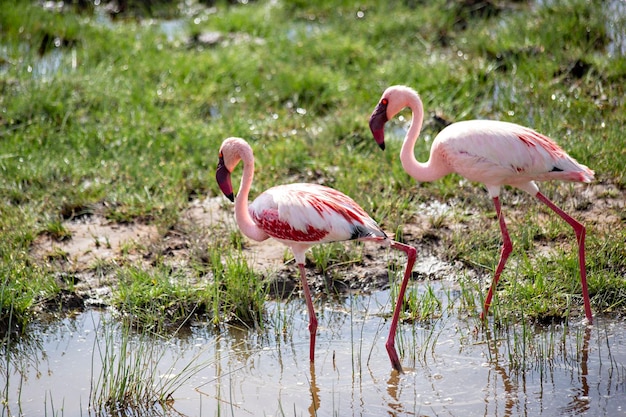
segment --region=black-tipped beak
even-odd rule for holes
[[[220,155],[216,171],[216,180],[221,190],[226,197],[232,202],[234,202],[234,196],[231,179],[231,174],[229,170],[225,166],[223,157],[224,156]]]
[[[384,133],[384,129],[381,129],[377,130],[372,130],[372,135],[373,133],[374,138],[379,146],[383,151],[385,150]]]
[[[385,149],[384,136],[384,126],[388,120],[387,115],[387,107],[388,103],[387,99],[382,99],[374,110],[370,117],[369,123],[370,129],[372,133],[374,138],[381,149],[383,150]]]

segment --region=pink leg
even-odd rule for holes
[[[304,293],[308,310],[309,318],[310,344],[310,362],[314,363],[315,349],[316,332],[318,323],[313,304],[308,284],[306,277],[305,269],[303,264],[298,264],[301,276],[301,280]]]
[[[484,304],[484,309],[480,316],[481,320],[487,317],[489,308],[491,304],[492,297],[498,282],[501,274],[504,269],[507,260],[512,250],[512,244],[510,238],[503,215],[501,213],[501,205],[498,197],[496,195],[493,199],[501,231],[503,243],[499,261],[490,287]]]
[[[386,346],[393,368],[398,372],[402,372],[402,368],[395,346],[395,338],[400,312],[402,309],[404,297],[416,258],[417,250],[411,246],[397,242],[392,242],[391,247],[401,250],[407,254],[408,259],[403,279],[395,306],[392,320]]]
[[[592,314],[589,297],[586,276],[585,247],[585,239],[586,231],[585,227],[562,210],[542,194],[539,192],[535,195],[539,200],[545,204],[569,224],[574,230],[576,235],[579,248],[579,264],[583,298],[586,317],[589,323],[592,324]]]

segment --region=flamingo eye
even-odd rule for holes
[[[383,98],[381,101],[381,104],[386,105],[388,104],[388,100],[387,98]]]

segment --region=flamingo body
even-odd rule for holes
[[[432,142],[429,160],[423,163],[415,159],[414,148],[422,126],[424,113],[422,101],[414,90],[405,86],[393,86],[386,89],[370,118],[370,128],[377,143],[384,150],[384,124],[407,106],[413,111],[411,125],[405,137],[400,154],[400,158],[405,171],[418,181],[433,181],[451,173],[456,173],[472,181],[484,183],[495,206],[503,241],[500,257],[491,286],[485,300],[482,317],[486,316],[491,303],[493,292],[513,248],[501,208],[499,197],[502,185],[508,185],[524,190],[545,204],[567,222],[574,230],[579,246],[579,265],[586,318],[591,324],[592,316],[586,278],[584,239],[586,231],[583,225],[564,212],[540,192],[535,181],[558,180],[589,183],[594,179],[594,172],[571,157],[550,138],[529,128],[512,123],[488,120],[472,120],[453,123],[442,130]]]
[[[301,280],[309,315],[310,347],[310,361],[314,363],[314,354],[317,320],[306,277],[305,267],[305,252],[315,244],[352,240],[375,241],[407,253],[408,260],[394,313],[386,346],[393,368],[401,373],[402,369],[395,347],[395,334],[405,292],[416,257],[416,250],[411,246],[391,240],[379,226],[356,202],[346,195],[331,188],[315,184],[299,183],[275,186],[260,194],[252,203],[248,205],[248,197],[254,174],[254,159],[252,148],[245,140],[238,138],[226,138],[220,148],[216,179],[221,190],[231,201],[235,201],[235,215],[238,226],[244,235],[256,241],[263,241],[271,237],[291,248],[299,268]],[[239,193],[235,199],[231,179],[231,171],[243,160],[243,171]]]
[[[558,180],[588,182],[593,179],[593,171],[577,162],[566,153],[551,139],[531,129],[512,123],[488,120],[469,120],[451,124],[439,133],[433,143],[431,150],[431,157],[434,161],[441,157],[441,163],[446,165],[450,173],[455,172],[472,181],[484,183],[487,187],[499,187],[503,185],[510,185],[527,191],[532,194],[538,190],[534,181]]]
[[[286,244],[311,242],[311,244],[342,241],[368,238],[384,240],[388,237],[371,217],[347,195],[331,188],[315,184],[297,183],[272,187],[261,194],[250,204],[249,209],[250,214],[255,224],[270,236]]]

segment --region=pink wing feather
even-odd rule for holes
[[[540,147],[554,160],[554,168],[551,172],[560,175],[559,179],[581,182],[591,182],[594,178],[594,172],[586,166],[579,163],[572,158],[550,138],[531,129],[527,128],[522,128],[523,132],[518,133],[518,138],[525,144],[530,147]],[[563,174],[558,174],[560,172]]]
[[[385,234],[371,217],[349,197],[334,189],[314,184],[289,184],[270,188],[255,199],[250,206],[250,213],[255,223],[269,235],[279,240],[316,243],[366,238],[386,238]]]

